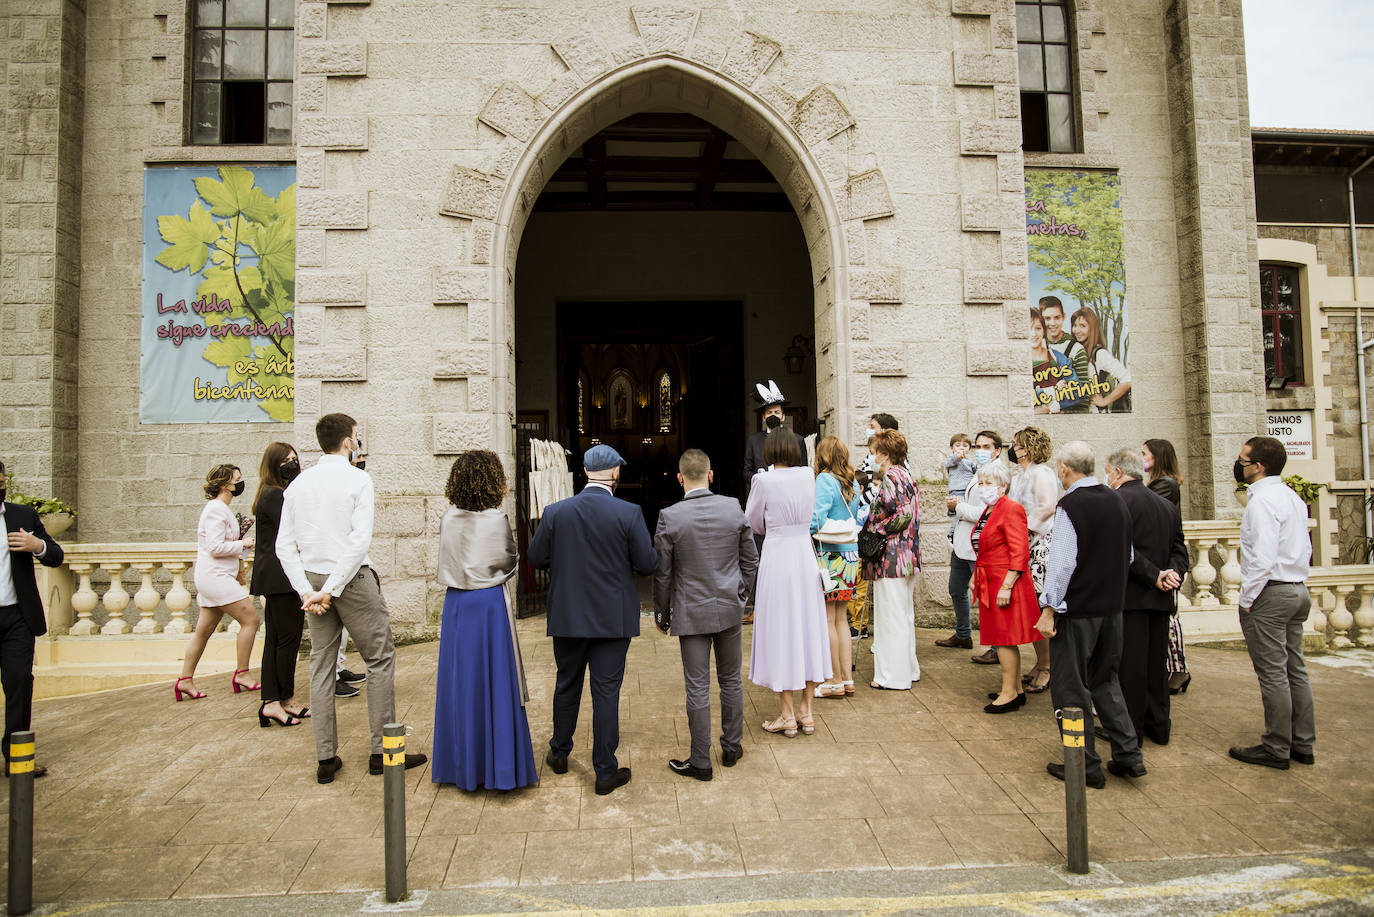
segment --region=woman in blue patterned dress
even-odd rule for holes
[[[857,540],[842,543],[818,542],[819,564],[827,579],[825,597],[833,678],[815,689],[815,697],[839,697],[854,693],[852,651],[847,612],[860,572]],[[816,445],[815,503],[810,528],[814,537],[827,522],[849,523],[857,531],[860,521],[861,498],[855,485],[855,473],[850,461],[848,449],[837,436],[827,436]]]

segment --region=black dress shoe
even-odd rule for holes
[[[329,760],[318,762],[317,769],[317,782],[320,784],[328,784],[332,782],[336,773],[343,768],[343,762],[337,755]]]
[[[1004,704],[990,703],[984,706],[984,712],[990,714],[1002,714],[1021,708],[1025,703],[1025,697],[1024,693],[1018,693],[1015,699]],[[997,697],[994,693],[992,697]]]
[[[566,755],[559,755],[550,750],[546,757],[546,763],[555,774],[565,774],[568,769],[568,760]]]
[[[1147,728],[1144,732],[1144,737],[1147,738],[1155,744],[1162,746],[1168,746],[1170,739],[1170,729],[1157,729],[1151,730]]]
[[[721,753],[721,761],[723,766],[728,767],[732,767],[743,757],[744,753],[743,749],[733,750],[722,748]]]
[[[631,770],[627,767],[621,767],[611,777],[605,780],[598,779],[595,784],[595,794],[600,795],[607,795],[631,781]]]
[[[1280,758],[1272,754],[1262,745],[1245,747],[1231,747],[1228,752],[1229,756],[1244,763],[1265,766],[1281,770],[1287,770],[1290,766],[1288,758]]]
[[[1301,752],[1290,750],[1290,761],[1310,766],[1315,763],[1314,752]],[[35,773],[35,776],[40,776],[39,774]]]
[[[1138,778],[1147,775],[1147,770],[1142,762],[1130,765],[1126,765],[1114,760],[1109,760],[1106,766],[1108,771],[1115,776],[1126,778]]]
[[[713,776],[712,768],[700,768],[692,765],[688,762],[676,759],[670,759],[668,763],[670,769],[676,774],[695,778],[702,781],[710,781]]]
[[[1085,775],[1086,786],[1098,789],[1104,788],[1106,783],[1105,776],[1100,771],[1095,775],[1090,773]],[[1047,764],[1046,770],[1052,776],[1061,781],[1065,780],[1065,768],[1062,763],[1052,762]]]
[[[427,762],[427,755],[420,753],[406,753],[404,761],[404,769],[409,770],[421,766]],[[372,754],[369,758],[369,775],[380,775],[384,773],[383,754]]]
[[[337,680],[350,684],[360,684],[366,682],[368,676],[364,673],[356,673],[346,669],[342,669],[337,672],[336,676]]]

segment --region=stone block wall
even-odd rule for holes
[[[1230,463],[1231,441],[1258,419],[1260,398],[1240,355],[1255,352],[1255,333],[1237,324],[1251,300],[1253,212],[1245,195],[1248,157],[1238,5],[1158,0],[1081,0],[1077,5],[1083,154],[1029,159],[1020,153],[1013,0],[840,0],[828,5],[769,0],[672,6],[571,0],[458,1],[441,5],[303,0],[297,4],[296,148],[185,148],[186,5],[179,0],[87,0],[81,186],[78,494],[84,540],[186,540],[194,530],[204,470],[230,460],[251,471],[269,439],[289,438],[308,456],[318,415],[343,409],[363,422],[380,501],[410,508],[379,526],[373,555],[398,621],[417,625],[436,610],[423,543],[436,537],[442,483],[452,452],[480,444],[508,453],[515,404],[513,280],[521,228],[544,180],[586,136],[618,117],[652,106],[689,110],[725,127],[769,165],[793,202],[810,250],[820,411],[857,446],[867,414],[883,409],[898,416],[927,477],[951,432],[989,427],[1008,433],[1030,421],[1023,166],[1117,169],[1122,178],[1136,414],[1043,418],[1055,441],[1084,437],[1104,452],[1160,434],[1190,455],[1194,510],[1213,509],[1212,486]],[[294,161],[299,183],[297,425],[139,425],[137,380],[142,174],[146,164]],[[944,576],[931,557],[925,593],[940,601]],[[25,370],[4,356],[0,384]],[[0,415],[5,431],[18,430],[19,413]],[[5,59],[14,86],[12,22]],[[1231,219],[1202,221],[1215,205]],[[3,224],[6,259],[14,227]]]
[[[18,474],[25,493],[77,502],[77,296],[81,256],[82,160],[86,18],[83,0],[36,0],[7,6],[1,21],[4,53],[0,63],[4,139],[0,151],[0,329],[0,457]]]

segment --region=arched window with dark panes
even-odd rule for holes
[[[1024,151],[1077,152],[1077,140],[1074,111],[1073,53],[1070,28],[1071,14],[1067,0],[1016,0],[1016,24],[1023,146]]]
[[[292,143],[292,105],[294,54],[294,0],[192,0],[191,139],[192,144],[259,145]]]
[[[1284,379],[1290,385],[1305,385],[1299,279],[1297,268],[1278,264],[1260,264],[1262,327],[1266,381]]]

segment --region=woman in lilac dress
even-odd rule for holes
[[[766,536],[758,567],[750,671],[750,681],[779,693],[780,715],[762,726],[765,731],[795,737],[799,727],[808,735],[815,733],[811,707],[814,686],[831,678],[832,671],[826,613],[820,573],[809,532],[815,499],[815,481],[810,468],[805,465],[795,435],[782,427],[766,437],[763,461],[772,468],[753,477],[746,510],[753,531]],[[794,692],[800,692],[800,704],[794,707]]]

